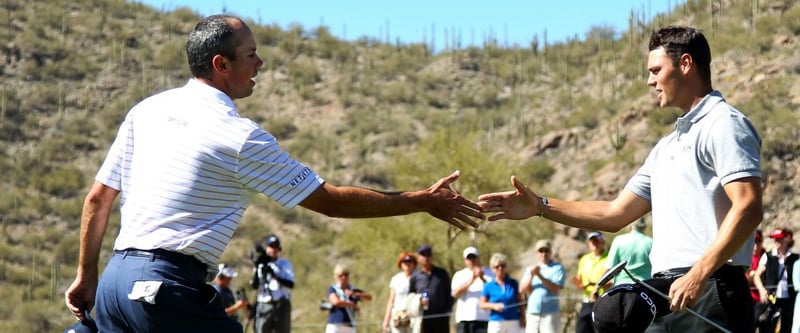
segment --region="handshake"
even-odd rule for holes
[[[423,201],[426,206],[423,210],[427,212],[432,216],[444,221],[455,227],[465,231],[470,227],[478,228],[481,220],[495,221],[503,219],[514,220],[523,220],[535,216],[544,217],[548,210],[549,202],[547,198],[537,195],[526,186],[517,180],[515,176],[510,177],[513,188],[509,191],[480,194],[475,202],[466,198],[451,189],[450,185],[458,179],[461,172],[457,171],[452,174],[441,179],[425,191],[428,195]]]

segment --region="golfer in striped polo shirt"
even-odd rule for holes
[[[76,279],[64,294],[67,307],[79,319],[84,319],[82,310],[94,308],[100,332],[242,332],[242,326],[227,316],[213,288],[206,284],[243,215],[252,196],[261,192],[288,209],[297,205],[333,217],[356,218],[390,216],[424,211],[461,229],[478,226],[473,219],[484,218],[476,204],[452,191],[448,185],[460,176],[457,172],[441,179],[429,188],[416,191],[387,193],[355,187],[339,187],[326,182],[310,168],[296,161],[280,148],[275,138],[256,123],[240,116],[232,100],[251,96],[257,73],[263,62],[256,53],[256,44],[251,31],[241,19],[232,16],[216,15],[201,20],[189,36],[186,50],[193,77],[186,85],[145,99],[129,111],[85,200],[81,222],[79,263]],[[119,233],[114,244],[114,254],[98,280],[98,265],[100,249],[114,201],[118,195],[120,199],[121,220]]]

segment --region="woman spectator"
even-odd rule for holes
[[[506,256],[499,253],[494,253],[490,260],[490,266],[496,278],[487,283],[484,287],[480,301],[480,308],[486,310],[491,310],[488,326],[487,333],[516,333],[521,331],[525,327],[524,307],[520,306],[523,302],[523,297],[519,290],[518,282],[510,277],[507,272],[507,263]]]
[[[389,285],[389,296],[386,308],[386,313],[382,325],[382,332],[386,332],[391,329],[391,333],[405,333],[410,332],[410,317],[408,316],[407,299],[409,295],[410,285],[410,278],[416,267],[417,262],[415,257],[410,251],[402,251],[397,258],[396,265],[400,271],[391,278]]]
[[[334,270],[334,277],[336,282],[328,288],[328,299],[332,306],[329,312],[325,333],[355,333],[355,316],[359,309],[358,304],[359,301],[369,301],[373,298],[371,295],[353,287],[349,281],[349,271],[347,267],[341,264],[337,264]]]
[[[770,252],[766,252],[761,259],[754,278],[755,284],[759,291],[761,304],[770,302],[770,296],[775,297],[775,304],[780,310],[780,333],[787,333],[791,330],[794,313],[794,304],[797,293],[792,284],[792,275],[794,268],[794,262],[798,260],[799,256],[791,251],[794,244],[793,234],[789,229],[777,228],[768,236],[775,241],[775,248]],[[760,332],[774,332],[774,327],[759,327]]]
[[[753,250],[750,269],[747,271],[746,275],[749,285],[751,288],[751,296],[753,300],[756,304],[760,303],[760,297],[758,289],[755,284],[755,278],[756,272],[758,268],[758,264],[761,258],[765,252],[763,245],[763,232],[758,228],[755,232]]]

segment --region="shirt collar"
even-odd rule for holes
[[[773,248],[771,251],[772,255],[778,257],[779,255],[779,253],[777,248]],[[788,257],[792,253],[791,249],[788,249],[784,257]]]
[[[228,115],[239,117],[236,107],[232,99],[226,94],[212,86],[209,85],[195,78],[193,78],[188,80],[187,84],[183,87],[197,93],[203,98],[207,100],[221,105],[228,109]]]
[[[714,90],[708,94],[693,108],[689,112],[678,118],[675,124],[676,130],[681,133],[688,132],[692,125],[697,122],[710,112],[716,104],[724,100],[724,99],[719,91]]]

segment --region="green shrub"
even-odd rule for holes
[[[170,69],[185,68],[188,62],[185,50],[185,41],[180,41],[177,39],[165,43],[157,50],[153,60],[153,64],[154,68],[168,70]]]
[[[292,62],[288,65],[290,75],[295,89],[307,88],[311,89],[315,83],[321,82],[321,73],[311,59],[299,59]]]
[[[781,20],[784,24],[784,25],[790,32],[796,36],[800,34],[800,5],[795,5],[791,7],[788,11],[783,14]]]
[[[33,178],[34,181],[32,185],[46,193],[56,196],[65,196],[74,195],[84,188],[85,182],[82,172],[74,166],[67,165],[63,166],[55,166],[46,173]]]
[[[406,82],[390,82],[381,90],[382,92],[381,97],[383,101],[392,104],[415,104],[418,97],[414,86]]]

